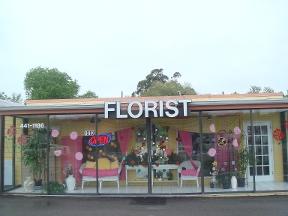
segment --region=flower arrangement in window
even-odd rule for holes
[[[164,141],[160,141],[160,143],[156,146],[156,150],[153,153],[153,162],[155,162],[157,164],[163,164],[168,163],[169,158],[168,157],[167,152],[167,148]]]

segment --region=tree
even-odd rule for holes
[[[6,92],[0,92],[0,99],[4,100],[13,101],[11,102],[21,103],[22,101],[22,99],[21,94],[19,94],[13,93],[11,97],[8,96],[4,93]]]
[[[169,80],[168,76],[164,75],[163,73],[163,69],[154,69],[145,77],[147,78],[138,82],[137,87],[136,93],[137,95],[141,95],[146,91],[152,86],[153,82],[157,82],[164,83],[168,81]]]
[[[171,80],[165,83],[158,82],[154,82],[150,88],[141,95],[142,96],[166,96],[185,95],[194,95],[196,94],[195,90],[191,87],[191,85],[187,83],[183,85],[182,85],[178,82],[174,80]]]
[[[137,90],[131,95],[136,96],[134,95],[147,96],[152,96],[179,95],[196,94],[195,90],[191,87],[191,85],[187,83],[183,85],[179,83],[177,79],[182,76],[179,72],[175,72],[171,78],[171,79],[167,78],[169,77],[163,73],[163,69],[154,69],[147,75],[145,80],[138,81]]]
[[[175,72],[171,78],[171,79],[176,80],[181,77],[181,76],[180,72]]]
[[[267,93],[274,93],[275,91],[270,87],[264,87],[262,91],[262,87],[256,86],[251,86],[249,92],[247,93],[252,94]]]
[[[82,95],[77,96],[80,98],[98,98],[98,97],[95,92],[93,92],[89,90],[87,92]]]
[[[68,74],[64,72],[60,72],[59,70],[55,68],[51,69],[47,68],[38,67],[30,70],[26,75],[24,82],[25,89],[28,99],[54,99],[69,98],[73,98],[77,96],[79,90],[79,86],[76,80],[72,80],[72,79]]]
[[[272,88],[268,87],[264,87],[263,92],[266,93],[274,93],[275,92]]]
[[[255,94],[260,93],[262,88],[258,86],[251,86],[249,92],[247,93],[251,94]]]

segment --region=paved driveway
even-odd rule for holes
[[[277,216],[288,215],[288,196],[247,197],[209,198],[121,198],[103,198],[47,197],[30,197],[0,196],[0,216],[16,216],[20,215],[37,216],[47,215],[52,216],[92,216],[92,215],[107,216],[167,216],[171,215],[176,216],[207,216],[211,215],[216,216],[236,215],[247,216]]]

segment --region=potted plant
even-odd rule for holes
[[[24,145],[23,146],[23,161],[25,166],[28,167],[33,177],[34,181],[34,186],[40,188],[42,187],[42,183],[44,175],[45,167],[46,167],[47,153],[48,140],[47,131],[46,129],[37,129],[39,130],[34,130],[33,129],[32,134],[29,138],[28,142]]]
[[[218,176],[217,176],[219,181],[222,185],[222,188],[225,189],[229,189],[231,186],[231,180],[230,173],[222,170],[223,171],[219,171]]]
[[[238,151],[238,155],[237,168],[238,174],[237,178],[238,186],[240,187],[244,187],[245,185],[245,179],[247,168],[249,161],[249,153],[246,146],[244,144]]]

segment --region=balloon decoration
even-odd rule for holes
[[[241,129],[239,127],[235,127],[234,130],[234,134],[236,135],[240,135],[241,133]]]
[[[216,154],[216,149],[215,148],[211,148],[208,150],[208,154],[210,157],[214,157]]]
[[[83,159],[83,155],[82,152],[77,152],[75,155],[75,159],[79,161]]]
[[[52,137],[55,138],[59,136],[59,130],[55,129],[52,129],[51,134]]]
[[[210,132],[215,133],[216,131],[215,124],[213,123],[211,124],[210,124],[209,128]]]
[[[62,155],[62,150],[55,150],[54,153],[55,156],[58,157]]]
[[[76,140],[78,137],[78,133],[75,131],[74,131],[70,133],[70,139],[72,140]]]
[[[284,131],[283,133],[280,128],[276,128],[273,132],[273,137],[280,145],[280,143],[285,137]]]
[[[239,146],[238,142],[236,138],[234,138],[232,144],[235,148],[238,148]]]

